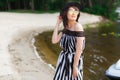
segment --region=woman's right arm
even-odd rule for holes
[[[61,32],[58,34],[59,27],[61,22],[62,22],[62,20],[59,16],[55,27],[53,32],[52,39],[52,43],[55,44],[59,42],[62,36],[62,32]]]

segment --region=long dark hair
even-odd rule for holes
[[[79,6],[80,6],[77,2],[77,6],[75,2],[75,4],[73,3],[68,3],[61,9],[60,14],[61,17],[63,21],[64,30],[67,26],[68,28],[68,21],[67,14],[70,7],[72,7],[78,9],[80,11],[80,10]],[[80,17],[80,12],[79,11],[79,13],[76,20],[78,23],[79,15]]]

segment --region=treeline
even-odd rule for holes
[[[1,11],[14,10],[18,9],[29,10],[33,10],[31,11],[38,10],[45,11],[54,10],[58,10],[62,7],[61,6],[65,5],[63,4],[65,3],[69,0],[0,0],[0,9]]]
[[[71,1],[76,1],[80,2],[81,6],[81,11],[82,11],[94,14],[101,15],[102,15],[113,20],[114,20],[115,17],[116,19],[116,15],[115,10],[117,5],[120,4],[120,0],[0,0],[0,11],[4,11],[17,10],[24,10],[39,11],[51,11],[49,10],[56,11],[61,9],[61,8],[66,2]]]
[[[103,16],[112,20],[116,20],[118,16],[116,15],[119,15],[115,12],[116,8],[120,5],[120,0],[80,0],[81,2],[81,10],[84,12],[86,12],[98,15],[103,15]]]

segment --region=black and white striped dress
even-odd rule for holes
[[[78,67],[79,73],[77,74],[79,74],[77,78],[75,79],[73,79],[72,72],[73,63],[74,59],[74,55],[76,50],[76,38],[79,37],[84,37],[84,32],[82,31],[71,31],[67,29],[65,29],[64,31],[63,29],[63,34],[60,41],[60,47],[62,48],[62,52],[61,50],[60,54],[58,58],[58,61],[56,67],[56,71],[54,77],[54,79],[52,80],[83,80],[83,52],[81,55],[79,61]],[[84,51],[85,44],[85,40],[83,40],[83,49]]]

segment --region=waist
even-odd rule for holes
[[[62,49],[61,53],[62,52],[66,54],[68,53],[72,54],[75,54],[75,50],[70,50],[66,49],[68,50]]]
[[[62,49],[61,54],[63,54],[67,56],[70,55],[75,55],[75,51],[66,50]],[[84,55],[82,51],[80,58],[81,57],[85,56]]]

